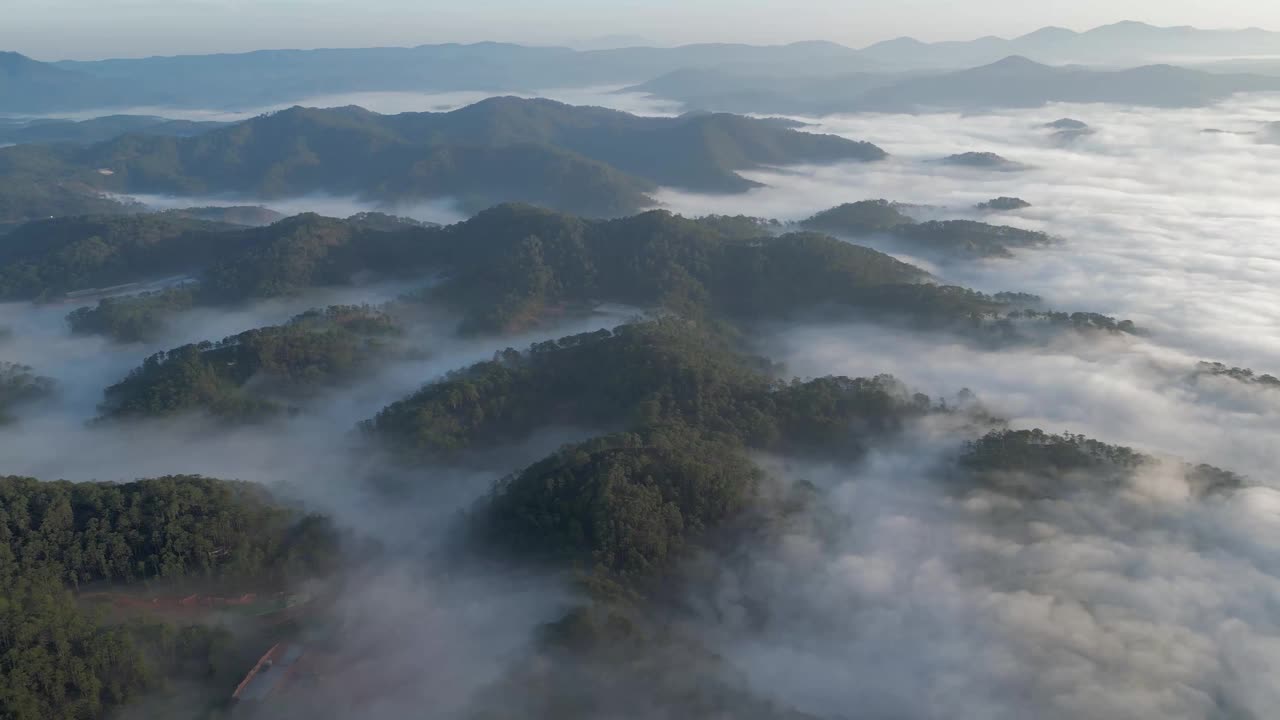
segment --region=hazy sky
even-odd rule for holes
[[[1162,25],[1188,24],[1203,27],[1264,27],[1280,30],[1280,0],[1079,0],[1059,4],[1036,0],[661,0],[273,0],[0,0],[0,49],[16,50],[40,59],[86,58],[237,51],[262,48],[409,45],[447,41],[503,40],[545,44],[565,44],[606,35],[636,36],[659,43],[710,41],[779,42],[822,38],[856,46],[906,34],[926,39],[964,39],[985,34],[1016,35],[1050,24],[1082,29],[1130,18]]]

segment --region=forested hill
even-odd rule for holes
[[[80,216],[28,223],[0,238],[0,300],[27,299],[58,296],[65,293],[153,278],[175,273],[195,271],[211,263],[221,254],[235,251],[242,234],[223,234],[235,226],[171,214],[150,215]]]
[[[996,299],[959,288],[929,285],[925,272],[876,251],[815,234],[772,235],[749,219],[717,218],[693,220],[658,211],[610,221],[590,220],[523,205],[504,205],[447,228],[373,224],[303,215],[260,228],[211,232],[185,230],[198,221],[147,218],[157,242],[139,243],[132,234],[102,232],[94,219],[48,221],[46,235],[68,235],[68,242],[42,248],[19,245],[12,248],[14,273],[0,276],[0,294],[14,298],[47,296],[72,289],[148,279],[181,269],[192,270],[196,284],[155,294],[108,300],[72,316],[75,327],[137,340],[169,310],[291,294],[312,287],[341,284],[356,276],[414,278],[443,272],[447,277],[430,295],[460,312],[466,332],[498,332],[522,329],[568,307],[613,302],[677,312],[689,316],[748,321],[781,317],[825,306],[842,307],[880,317],[901,317],[927,323],[948,323],[995,311],[1003,305]],[[194,259],[204,259],[204,268],[191,268]],[[113,227],[121,221],[109,219],[102,226]]]
[[[885,234],[911,250],[947,256],[976,257],[1009,257],[1012,248],[1032,248],[1052,244],[1053,238],[1045,233],[1006,226],[1000,226],[969,220],[934,220],[918,222],[903,212],[903,206],[883,199],[844,204],[818,213],[802,222],[800,227],[850,237]]]
[[[0,242],[0,253],[9,258],[9,270],[0,274],[0,298],[27,299],[187,272],[195,283],[160,293],[107,300],[72,317],[75,328],[130,339],[144,337],[167,313],[198,305],[223,304],[292,294],[310,288],[343,284],[356,277],[415,279],[444,275],[427,298],[442,302],[462,315],[464,333],[519,331],[567,309],[611,302],[678,313],[685,316],[746,323],[818,312],[855,313],[874,321],[904,321],[917,326],[980,329],[1005,335],[1016,330],[1007,320],[1020,318],[1087,329],[1132,330],[1106,317],[1014,313],[1021,305],[963,288],[931,284],[926,272],[877,251],[815,233],[774,234],[779,228],[751,218],[710,217],[692,220],[658,210],[613,220],[586,219],[525,205],[501,205],[450,227],[425,227],[385,217],[342,220],[304,214],[261,228],[239,229],[177,217],[75,218],[42,222],[39,233],[20,231]],[[27,235],[59,238],[58,243],[27,243]]]
[[[223,418],[247,421],[267,418],[292,407],[286,403],[302,401],[314,392],[353,379],[392,351],[388,339],[401,331],[389,314],[364,306],[334,306],[297,316],[287,324],[246,331],[220,341],[186,345],[153,355],[117,384],[106,389],[102,410],[105,418],[170,415],[198,409]]]
[[[635,116],[611,110],[508,97],[491,99],[449,113],[413,113],[385,116],[354,107],[321,110],[296,107],[191,137],[132,134],[80,149],[61,147],[0,149],[0,167],[8,167],[23,180],[43,186],[76,181],[101,190],[192,195],[227,192],[271,199],[324,192],[389,202],[452,197],[471,210],[506,201],[523,201],[587,215],[622,215],[655,204],[648,194],[660,184],[705,192],[740,192],[755,186],[737,173],[763,165],[879,160],[886,155],[879,147],[834,136],[803,133],[775,122],[721,114],[659,118]]]
[[[831,378],[789,383],[775,381],[768,361],[736,352],[727,340],[694,323],[678,319],[664,319],[539,343],[523,353],[508,349],[494,359],[457,372],[388,407],[361,426],[367,434],[418,454],[441,455],[518,440],[540,427],[559,424],[575,427],[647,427],[675,424],[768,450],[857,455],[865,438],[898,428],[907,419],[931,411],[930,398],[910,393],[892,378],[859,379]]]

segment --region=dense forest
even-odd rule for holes
[[[302,517],[275,504],[261,486],[195,477],[172,477],[121,484],[52,482],[9,476],[0,481],[0,529],[6,544],[0,547],[0,575],[7,585],[21,576],[45,573],[71,587],[98,581],[123,582],[191,577],[260,578],[316,573],[335,559],[332,532],[321,517]]]
[[[492,360],[456,372],[391,405],[361,426],[368,435],[426,456],[445,454],[517,440],[541,426],[599,427],[618,426],[639,428],[677,423],[719,434],[760,449],[857,454],[861,438],[895,430],[907,419],[931,411],[929,397],[909,394],[891,377],[868,379],[826,378],[802,382],[775,381],[765,361],[735,352],[723,339],[685,320],[668,319],[538,343],[523,353],[508,349]]]
[[[221,253],[230,252],[240,236],[226,232],[231,226],[163,214],[146,215],[90,216],[56,219],[26,224],[0,239],[0,300],[53,299],[70,292],[99,288],[194,271],[211,262]]]
[[[0,485],[0,611],[0,715],[17,720],[74,720],[106,716],[110,711],[172,682],[206,682],[229,637],[225,628],[200,624],[174,625],[149,618],[111,621],[79,600],[72,592],[86,583],[122,587],[145,580],[216,579],[260,583],[319,576],[333,571],[339,558],[338,537],[328,520],[279,507],[260,486],[195,477],[171,477],[120,484],[51,482],[19,477],[2,477]]]

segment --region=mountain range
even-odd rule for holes
[[[1046,27],[1011,39],[989,36],[967,41],[922,42],[908,36],[874,44],[859,51],[862,57],[887,67],[908,68],[951,68],[989,63],[1010,55],[1023,55],[1044,63],[1078,63],[1120,65],[1208,58],[1262,56],[1280,54],[1280,33],[1254,28],[1235,30],[1206,30],[1186,26],[1160,27],[1140,22],[1125,21],[1078,32],[1060,27]]]
[[[860,50],[821,40],[773,46],[700,44],[669,48],[639,47],[587,50],[494,43],[422,45],[417,47],[255,51],[247,53],[44,63],[13,53],[0,53],[0,112],[29,113],[150,106],[165,107],[257,108],[320,96],[360,91],[442,91],[534,92],[551,87],[629,85],[680,70],[707,69],[738,75],[781,77],[846,76],[855,73],[889,73],[974,67],[1017,54],[1042,63],[1085,63],[1118,67],[1150,63],[1280,55],[1280,34],[1257,29],[1231,31],[1167,28],[1125,21],[1080,33],[1060,28],[1046,28],[1012,39],[986,37],[970,41],[926,43],[908,37],[885,41]]]
[[[1036,107],[1053,102],[1090,103],[1116,103],[1156,107],[1190,107],[1206,105],[1241,92],[1280,91],[1280,77],[1239,73],[1214,73],[1168,65],[1153,65],[1121,70],[1099,70],[1076,66],[1053,67],[1017,55],[984,66],[956,71],[924,73],[860,73],[810,76],[799,78],[738,74],[709,70],[678,71],[625,89],[677,101],[691,108],[722,111],[822,115],[839,112],[923,112],[933,110],[977,111],[990,109]]]
[[[451,112],[381,115],[354,106],[322,110],[296,107],[189,137],[135,133],[83,147],[68,145],[26,145],[0,149],[0,206],[20,214],[21,204],[3,200],[38,188],[80,186],[99,192],[164,194],[178,196],[224,195],[273,199],[318,193],[350,196],[390,204],[451,197],[467,210],[507,201],[522,201],[589,215],[621,215],[656,204],[649,193],[662,185],[709,193],[742,192],[758,185],[737,173],[761,166],[880,160],[887,154],[870,143],[795,131],[790,123],[724,114],[692,114],[674,118],[641,117],[601,108],[571,106],[551,101],[498,97]]]

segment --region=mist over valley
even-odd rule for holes
[[[829,42],[578,49],[493,43],[64,61],[2,53],[0,61],[0,379],[0,717],[35,718],[578,718],[1260,720],[1280,704],[1280,450],[1280,179],[1280,79],[1266,63],[1280,48],[1276,33],[1119,24],[1081,32],[1051,28],[1018,37],[929,43],[899,38],[856,49]]]

